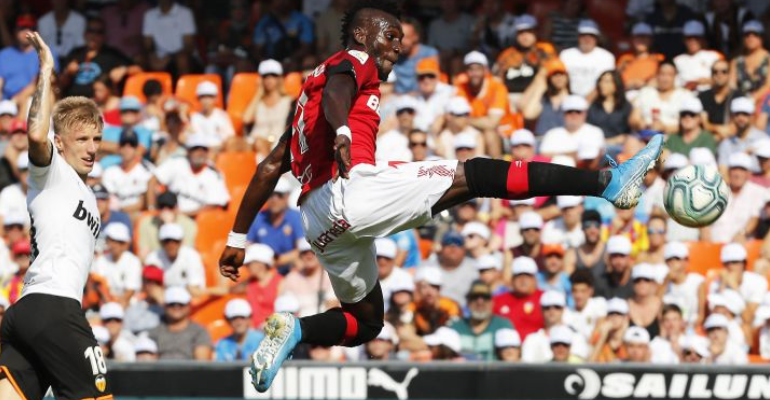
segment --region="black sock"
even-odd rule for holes
[[[529,192],[533,196],[573,195],[582,196],[600,196],[609,182],[612,174],[608,171],[594,171],[574,168],[551,163],[531,162],[528,165],[528,174]]]
[[[341,308],[335,308],[322,313],[301,318],[300,321],[302,332],[302,342],[315,345],[328,346],[332,346],[339,345],[343,338],[347,326],[347,322]]]

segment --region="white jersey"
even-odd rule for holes
[[[71,298],[80,302],[93,259],[96,239],[100,230],[101,221],[94,194],[71,166],[51,146],[53,155],[49,166],[43,167],[35,166],[31,161],[29,168],[27,202],[31,220],[31,238],[32,246],[31,265],[25,277],[22,297],[34,293],[41,293]]]
[[[563,50],[558,57],[564,63],[570,79],[570,87],[572,94],[580,95],[585,97],[595,89],[597,80],[602,73],[606,71],[615,69],[615,58],[613,54],[603,48],[597,47],[588,53],[584,53],[575,47]]]
[[[137,292],[141,290],[142,280],[142,264],[138,257],[129,251],[125,251],[116,262],[110,254],[106,254],[97,258],[94,263],[93,272],[101,275],[107,279],[111,292],[117,295],[122,296],[124,292],[129,290]]]
[[[224,179],[216,170],[207,166],[197,173],[193,172],[187,159],[183,157],[176,157],[166,161],[155,169],[155,175],[161,184],[168,186],[169,190],[177,195],[179,208],[182,213],[194,212],[207,205],[226,206],[230,199]]]
[[[681,309],[684,319],[688,326],[693,327],[698,318],[699,312],[699,299],[698,292],[705,279],[702,275],[695,273],[688,273],[684,281],[680,285],[669,281],[664,297],[664,302],[676,304]]]
[[[210,141],[218,146],[222,145],[224,141],[235,134],[234,128],[227,112],[218,108],[213,110],[211,114],[207,116],[199,112],[193,113],[190,118],[190,123],[194,132],[206,135]]]
[[[768,290],[768,286],[767,279],[763,276],[750,271],[744,271],[743,273],[741,285],[738,291],[746,303],[752,303],[761,304],[764,296]],[[720,279],[716,279],[710,284],[709,293],[715,293],[719,291]]]
[[[574,328],[577,332],[581,334],[585,340],[589,340],[594,331],[597,322],[601,319],[606,317],[607,313],[607,301],[602,297],[595,297],[589,299],[585,307],[579,311],[571,309],[566,309],[562,319],[564,323]]]
[[[190,286],[205,288],[206,284],[206,280],[205,271],[200,254],[194,249],[184,245],[180,247],[176,260],[171,261],[166,253],[163,249],[157,250],[151,253],[146,258],[145,265],[154,265],[164,270],[164,284],[166,287],[181,286],[185,287]]]
[[[152,176],[152,172],[153,166],[147,162],[143,161],[135,165],[130,171],[126,171],[119,165],[110,166],[104,172],[102,178],[102,183],[110,194],[117,197],[119,206],[121,208],[131,207],[139,203],[148,190],[148,184]]]

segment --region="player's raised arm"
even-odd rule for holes
[[[340,176],[347,179],[351,164],[350,150],[351,134],[348,124],[348,118],[353,98],[357,90],[355,80],[350,74],[332,74],[323,90],[322,105],[326,119],[332,128],[337,134],[334,148],[336,160],[338,164],[338,171]]]
[[[244,195],[235,220],[233,228],[228,237],[227,246],[219,259],[220,274],[234,281],[239,277],[238,269],[243,263],[245,252],[246,234],[257,214],[272,194],[279,179],[290,167],[290,150],[291,128],[290,126],[280,139],[278,144],[258,166]]]
[[[27,37],[38,53],[39,63],[39,72],[35,91],[33,95],[28,117],[29,159],[35,166],[46,166],[50,164],[53,149],[48,136],[54,100],[52,88],[52,81],[54,77],[54,59],[48,46],[37,32],[30,32]]]

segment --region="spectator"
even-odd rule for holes
[[[577,46],[579,39],[577,38],[578,28],[582,18],[585,14],[585,10],[586,6],[584,0],[563,0],[557,9],[549,14],[544,27],[545,37],[551,40],[559,50]]]
[[[134,334],[140,334],[158,326],[163,315],[164,289],[164,273],[162,269],[156,266],[147,265],[142,272],[142,288],[140,293],[134,298],[134,302],[129,305],[126,309],[124,322],[127,329]]]
[[[216,361],[225,361],[250,360],[252,355],[257,349],[264,336],[262,332],[251,328],[251,321],[252,311],[251,307],[247,301],[242,299],[237,298],[231,300],[225,305],[224,316],[232,330],[232,334],[219,340],[214,349]]]
[[[693,335],[688,335],[683,338],[681,346],[682,351],[681,362],[684,364],[711,364],[711,354],[709,350],[709,340],[705,337]]]
[[[485,55],[477,51],[472,51],[465,56],[463,60],[468,77],[467,81],[458,85],[458,95],[467,99],[471,107],[470,117],[470,125],[482,132],[485,139],[486,153],[492,157],[499,157],[501,153],[501,136],[510,136],[511,132],[515,129],[505,86],[489,73],[488,62]]]
[[[150,253],[145,260],[145,264],[159,266],[164,272],[164,282],[166,287],[178,286],[186,288],[195,298],[204,294],[206,286],[206,275],[200,254],[194,248],[183,245],[184,231],[181,226],[175,223],[167,223],[160,227],[158,236],[161,243],[161,248]]]
[[[744,324],[752,324],[754,319],[754,315],[757,309],[762,302],[768,288],[768,284],[766,279],[757,273],[746,270],[747,266],[747,254],[745,249],[742,245],[735,243],[729,243],[722,247],[720,259],[724,268],[720,271],[717,279],[713,280],[708,289],[710,293],[722,292],[727,288],[739,293],[746,304],[746,309],[742,316]]]
[[[233,289],[234,293],[245,293],[252,310],[251,322],[253,327],[261,328],[267,317],[273,313],[275,302],[281,290],[283,277],[275,271],[275,254],[271,248],[264,244],[255,243],[247,246],[244,263],[249,272],[249,279],[240,283]]]
[[[680,108],[686,98],[693,97],[690,91],[675,86],[675,80],[677,73],[676,65],[669,61],[664,61],[659,64],[654,87],[643,87],[634,101],[634,108],[631,114],[630,121],[631,128],[637,130],[650,129],[670,134],[678,132],[679,126],[679,118]]]
[[[396,94],[403,94],[418,91],[418,86],[416,68],[417,64],[422,60],[428,58],[438,59],[439,54],[437,49],[422,43],[422,26],[417,20],[410,17],[406,17],[401,20],[403,34],[398,62],[392,67],[396,77],[395,90]]]
[[[0,295],[0,323],[1,323],[6,311],[10,306],[10,304],[8,301],[4,296]]]
[[[530,161],[534,161],[538,160],[545,161],[546,157],[536,155],[535,147],[537,143],[532,132],[526,129],[521,129],[514,131],[510,141],[511,149],[511,155],[514,160]]]
[[[638,363],[651,363],[650,340],[650,334],[643,328],[636,326],[631,326],[626,331],[623,338],[623,342],[627,353],[627,358],[622,361]]]
[[[531,15],[525,14],[516,18],[515,23],[516,36],[515,42],[498,56],[494,69],[497,75],[505,84],[509,94],[509,100],[517,109],[521,108],[519,101],[525,91],[535,78],[544,65],[554,59],[558,59],[556,52],[552,44],[545,42],[539,42],[535,32],[537,25],[537,19]]]
[[[208,64],[204,70],[208,73],[216,73],[223,77],[225,89],[231,86],[233,76],[237,73],[249,71],[254,67],[250,57],[250,51],[252,35],[252,27],[250,19],[250,2],[243,0],[231,0],[228,5],[228,17],[220,21],[216,29],[216,35],[207,41]]]
[[[109,359],[114,357],[108,345],[110,337],[109,338],[109,333],[105,327],[101,326],[92,326],[92,332],[93,336],[99,346],[101,351],[104,358]]]
[[[412,229],[410,230],[405,230],[389,236],[397,245],[396,264],[400,265],[401,267],[410,269],[416,267],[422,263],[422,255],[419,247],[417,230]]]
[[[589,144],[602,147],[604,146],[604,133],[598,128],[590,124],[586,123],[588,104],[583,97],[575,95],[571,95],[566,98],[562,104],[562,109],[565,114],[565,121],[563,127],[557,127],[548,131],[543,138],[540,148],[540,152],[547,156],[562,155],[568,155],[577,152],[578,148],[583,144]]]
[[[139,139],[136,133],[131,129],[122,131],[119,141],[119,153],[121,161],[119,165],[113,165],[105,169],[102,179],[103,185],[113,196],[117,197],[120,211],[136,215],[145,209],[146,195],[154,166],[148,162],[143,160],[139,148]]]
[[[19,110],[15,102],[8,100],[0,100],[0,132],[3,136],[1,142],[3,146],[7,145],[8,136],[11,132],[11,126],[19,122],[17,118]]]
[[[507,252],[510,249],[518,247],[523,243],[523,239],[522,232],[520,228],[520,220],[523,213],[534,211],[535,198],[520,200],[508,200],[508,208],[504,208],[505,202],[501,204],[502,212],[506,218],[500,219],[494,232],[490,244],[490,248],[503,250]],[[515,143],[517,139],[524,136],[519,130],[511,143]],[[512,150],[514,160],[519,160],[518,156]],[[534,141],[534,137],[530,135],[532,143]],[[514,150],[518,147],[526,147],[525,146],[514,146]],[[520,150],[519,153],[523,152],[525,150]]]
[[[220,173],[209,164],[209,149],[211,145],[206,135],[194,134],[188,137],[186,142],[187,152],[187,157],[170,159],[157,167],[154,171],[154,175],[149,184],[149,192],[148,203],[151,208],[156,206],[155,194],[158,190],[158,184],[163,185],[179,198],[179,210],[189,216],[194,216],[205,210],[225,207],[231,199],[223,178]]]
[[[120,139],[124,131],[132,131],[137,136],[139,157],[144,157],[151,147],[152,137],[153,133],[146,128],[140,125],[141,119],[142,105],[138,98],[131,96],[124,96],[120,101],[119,107],[120,113],[120,126],[111,126],[105,127],[100,147],[100,151],[103,155],[100,161],[101,166],[106,169],[111,166],[121,164],[120,149]]]
[[[291,113],[294,102],[291,97],[286,95],[283,83],[283,68],[279,62],[267,59],[262,61],[259,65],[258,72],[260,76],[260,84],[259,89],[243,114],[243,124],[253,124],[248,138],[252,143],[259,156],[266,157],[278,141],[285,130],[288,118]]]
[[[501,257],[489,254],[478,258],[476,261],[476,265],[478,272],[480,281],[491,287],[493,296],[510,290],[505,284],[502,277],[502,272]]]
[[[573,344],[575,338],[575,332],[569,327],[562,325],[557,325],[550,330],[549,339],[549,343],[552,356],[549,361],[552,362],[580,362],[570,358],[573,356],[572,350]]]
[[[571,284],[569,278],[569,273],[565,272],[563,259],[565,251],[561,243],[554,243],[552,244],[544,244],[542,250],[543,260],[543,267],[538,273],[537,277],[539,290],[548,291],[552,291],[560,293],[567,298],[567,305],[573,308],[573,302],[571,298]]]
[[[677,77],[678,85],[690,90],[698,90],[702,91],[710,89],[712,85],[712,77],[716,77],[713,71],[716,62],[724,60],[724,56],[717,51],[711,50],[705,46],[705,29],[703,23],[698,20],[690,20],[683,26],[684,43],[686,48],[686,52],[678,55],[673,59],[679,73]],[[726,82],[729,75],[725,70],[724,77]],[[701,94],[701,100],[703,100],[703,94]]]
[[[649,246],[646,250],[642,251],[637,255],[636,260],[639,263],[647,263],[652,264],[657,271],[666,270],[662,266],[665,262],[664,254],[665,252],[664,247],[666,243],[667,226],[667,222],[666,218],[660,215],[653,215],[648,219],[647,226],[647,233]],[[656,280],[661,283],[665,274],[656,272]]]
[[[730,78],[731,86],[736,88],[755,102],[760,101],[770,89],[770,77],[768,73],[770,68],[770,53],[764,49],[762,35],[764,32],[764,28],[760,22],[753,20],[743,25],[743,41],[742,54],[731,61],[731,73]]]
[[[483,52],[495,58],[504,49],[512,44],[516,32],[514,16],[505,10],[501,0],[484,0],[481,4],[481,15],[477,18],[472,35],[472,47],[478,48]]]
[[[100,14],[101,18],[104,22],[104,35],[107,45],[118,50],[138,63],[142,65],[145,60],[145,56],[142,45],[142,26],[145,14],[150,7],[144,2],[138,2],[130,0],[119,0],[114,4],[110,5],[102,9]]]
[[[442,286],[444,279],[440,268],[433,266],[425,266],[418,268],[415,277],[415,281],[417,293],[417,300],[409,306],[409,310],[413,313],[414,319],[413,321],[417,334],[422,336],[430,334],[434,332],[441,327],[460,317],[461,313],[461,309],[455,301],[442,295]]]
[[[746,97],[739,97],[732,100],[730,106],[732,127],[731,131],[732,135],[724,139],[720,144],[718,150],[718,158],[719,164],[722,169],[729,164],[729,160],[732,154],[752,151],[760,140],[769,138],[766,133],[754,127],[750,122],[755,110],[754,101]],[[753,159],[748,170],[756,170],[756,165]]]
[[[392,288],[400,286],[406,281],[412,281],[411,275],[403,269],[396,265],[395,259],[397,255],[397,246],[395,242],[388,238],[379,238],[375,240],[376,256],[376,260],[378,268],[378,277],[382,290],[384,302],[389,305],[392,292]],[[386,304],[386,309],[389,307]]]
[[[101,75],[96,78],[92,84],[92,93],[93,91],[92,99],[96,104],[101,113],[104,115],[112,117],[115,111],[119,109],[121,99],[117,96],[114,93],[109,76]]]
[[[65,89],[66,96],[77,96],[94,97],[94,83],[101,75],[107,75],[112,86],[117,87],[126,76],[141,71],[129,58],[116,49],[105,45],[105,22],[97,17],[88,20],[85,27],[84,44],[67,53],[59,53],[66,57],[63,63],[65,67],[63,72],[59,77],[59,86]]]
[[[626,95],[621,77],[617,71],[605,71],[599,77],[596,83],[596,97],[589,107],[587,118],[588,123],[596,126],[603,131],[606,141],[609,146],[622,146],[631,130],[629,123],[630,116],[632,112],[632,107],[630,102],[626,99]]]
[[[538,266],[542,266],[543,261],[541,252],[542,248],[541,244],[541,232],[543,225],[542,217],[537,213],[533,211],[529,211],[520,215],[518,223],[523,240],[520,246],[510,249],[514,258],[524,256],[531,258],[536,262]]]
[[[414,122],[415,126],[425,132],[438,133],[444,124],[444,114],[447,109],[447,105],[454,96],[456,91],[455,87],[440,81],[440,77],[441,73],[438,62],[433,58],[426,58],[421,60],[416,64],[417,86],[417,91],[414,97],[417,103],[416,115]]]
[[[471,282],[479,277],[476,269],[474,260],[466,256],[465,245],[465,240],[460,234],[453,232],[446,233],[442,240],[441,248],[437,253],[435,259],[428,262],[426,265],[438,266],[442,276],[442,283],[441,294],[453,300],[464,307],[465,304],[465,295],[470,287]]]
[[[729,323],[727,328],[728,334],[728,340],[733,342],[743,349],[749,349],[748,343],[753,341],[752,333],[750,328],[754,320],[753,316],[748,324],[744,324],[741,317],[742,313],[746,310],[746,302],[742,299],[741,294],[731,289],[723,289],[721,292],[709,294],[708,298],[709,310],[711,314],[721,314],[728,318]]]
[[[290,265],[298,259],[297,241],[304,238],[303,228],[299,211],[289,208],[289,198],[292,188],[287,178],[280,178],[267,204],[267,208],[258,213],[247,234],[247,240],[252,243],[261,243],[270,247],[277,257],[276,266],[287,271]]]
[[[322,312],[327,308],[327,304],[335,299],[328,275],[321,265],[310,245],[306,240],[300,238],[297,248],[299,254],[296,266],[286,276],[281,287],[281,294],[292,294],[298,300],[298,316],[302,317]]]
[[[25,105],[35,89],[36,76],[39,69],[37,54],[26,36],[32,31],[36,30],[37,24],[35,17],[29,14],[22,14],[17,17],[14,33],[14,44],[5,48],[0,51],[0,93],[5,100],[12,100],[18,105]],[[55,69],[58,73],[59,66],[58,57],[55,48],[51,47],[54,58]]]
[[[128,226],[121,223],[113,223],[105,228],[106,244],[107,251],[94,259],[93,272],[103,276],[107,281],[117,302],[123,307],[127,307],[135,293],[139,292],[141,288],[141,282],[142,266],[141,262],[129,249],[131,245],[131,239]]]
[[[601,240],[603,232],[601,217],[599,213],[595,210],[587,210],[582,213],[581,220],[581,225],[585,241],[578,248],[569,249],[565,255],[565,268],[570,271],[582,269],[589,269],[596,277],[606,269],[605,262],[605,243]]]
[[[756,144],[753,152],[757,159],[757,162],[759,166],[759,174],[754,175],[750,178],[752,182],[766,188],[770,188],[770,140],[762,140]],[[766,236],[767,231],[763,231],[763,227],[759,226],[753,237],[761,239]],[[0,198],[2,198],[2,194],[0,192]]]
[[[440,326],[434,333],[424,336],[424,341],[431,353],[431,360],[461,360],[463,359],[460,354],[462,348],[460,335],[455,331],[450,328]]]
[[[694,272],[687,272],[689,261],[689,251],[686,245],[680,242],[669,242],[664,249],[664,255],[669,272],[664,284],[664,301],[678,306],[688,326],[694,328],[702,325],[705,318],[706,286],[704,285],[705,279],[702,275]]]
[[[86,27],[86,20],[84,16],[71,8],[69,0],[51,0],[53,10],[43,15],[38,22],[38,28],[40,35],[45,42],[50,44],[55,53],[61,57],[68,55],[73,49],[85,45],[84,34]]]
[[[342,50],[339,39],[340,23],[345,13],[350,8],[351,0],[332,0],[328,8],[315,18],[315,30],[317,38],[316,45],[318,52],[318,56],[321,60],[325,60],[338,51]]]
[[[495,334],[494,343],[497,359],[506,362],[518,362],[521,358],[521,338],[516,330],[503,328],[498,330]]]
[[[732,196],[721,218],[708,228],[711,241],[718,242],[743,241],[753,232],[757,224],[760,211],[768,199],[767,190],[749,180],[753,159],[745,153],[735,153],[729,156],[728,164],[729,170],[727,177]]]
[[[590,271],[584,269],[576,271],[569,277],[571,286],[571,294],[574,304],[569,311],[564,314],[563,319],[564,323],[574,328],[578,334],[582,335],[584,340],[588,340],[591,336],[595,329],[597,322],[606,317],[607,311],[607,303],[605,299],[601,297],[594,297],[594,278]]]
[[[744,365],[748,363],[746,351],[742,349],[732,341],[728,340],[728,331],[729,321],[723,314],[712,314],[705,320],[704,327],[708,335],[709,343],[709,351],[712,355],[713,363],[717,365]]]
[[[555,355],[552,351],[552,345],[554,342],[549,339],[557,339],[557,343],[565,343],[572,345],[575,337],[571,334],[575,332],[570,328],[563,324],[564,309],[566,308],[566,298],[562,292],[550,291],[543,292],[540,302],[544,324],[543,328],[525,338],[522,345],[522,361],[531,363],[536,362],[545,362],[551,360]],[[584,343],[582,344],[575,343],[570,353],[579,356],[582,350],[588,350]],[[562,342],[558,340],[564,338],[559,336],[560,332],[563,328],[569,330],[570,336],[574,339],[567,342]],[[556,337],[552,338],[551,333],[556,332]]]
[[[426,161],[430,156],[429,146],[428,141],[428,134],[425,132],[418,129],[413,129],[408,136],[409,142],[409,146],[411,153],[411,160],[414,162],[422,161]]]
[[[665,304],[661,312],[660,319],[660,331],[659,335],[653,338],[649,344],[652,362],[657,363],[678,364],[682,354],[682,342],[685,341],[687,326],[683,318],[681,309],[675,304]]]
[[[594,87],[595,83],[602,73],[615,68],[615,57],[608,51],[597,46],[600,33],[597,24],[592,20],[580,20],[578,28],[578,46],[561,51],[559,57],[565,66],[570,78],[570,86],[572,94],[585,97],[590,94]]]
[[[385,325],[376,338],[364,345],[364,352],[361,356],[366,360],[383,361],[392,360],[394,357],[394,351],[397,347],[399,342],[399,338],[394,329],[389,323],[385,322]]]
[[[513,329],[510,320],[493,315],[492,289],[488,284],[478,280],[473,282],[466,296],[470,316],[456,321],[449,326],[460,334],[462,353],[466,355],[473,355],[484,361],[492,361],[497,360],[495,344],[495,338],[498,332],[503,329]]]
[[[658,68],[659,63],[663,60],[663,56],[651,51],[653,31],[650,25],[644,22],[640,22],[633,25],[631,33],[631,40],[632,52],[624,54],[618,59],[617,68],[621,74],[626,89],[631,90],[637,90],[646,85],[653,79]]]
[[[188,73],[192,70],[192,59],[194,51],[194,40],[197,32],[194,17],[191,10],[173,0],[159,0],[158,6],[146,11],[142,25],[142,35],[144,39],[144,50],[147,55],[149,69],[153,71],[173,71],[177,77]]]
[[[433,47],[439,50],[441,59],[444,63],[448,63],[452,58],[460,56],[466,53],[470,48],[473,30],[475,23],[475,18],[470,15],[463,12],[459,0],[443,0],[441,3],[441,15],[432,20],[429,26],[428,33],[428,44]]]
[[[711,65],[711,73],[710,88],[701,92],[698,96],[707,115],[707,119],[704,122],[705,129],[715,134],[717,139],[723,139],[731,136],[731,127],[730,122],[731,108],[731,104],[734,99],[740,96],[740,93],[729,85],[729,77],[730,65],[727,60],[718,60]],[[761,124],[762,119],[761,114],[757,124]]]
[[[173,223],[181,226],[184,232],[183,245],[190,247],[194,247],[197,234],[197,226],[194,220],[180,212],[177,203],[177,196],[171,192],[165,192],[157,197],[157,206],[158,214],[147,218],[140,219],[138,223],[138,241],[135,245],[137,254],[140,258],[144,258],[151,252],[160,249],[161,243],[158,237],[160,227],[167,223]]]
[[[176,157],[186,157],[187,151],[181,141],[182,136],[186,130],[186,123],[182,118],[178,111],[172,111],[165,114],[164,121],[167,132],[159,132],[158,146],[153,148],[153,153],[152,157],[156,165],[161,165],[167,160]]]
[[[5,282],[0,292],[0,297],[5,297],[12,305],[20,299],[26,273],[30,265],[31,245],[28,239],[24,238],[9,242],[11,257],[13,275],[10,279]],[[6,231],[9,229],[8,222],[19,222],[8,219],[4,222]]]
[[[597,327],[591,339],[593,350],[590,358],[590,362],[607,363],[625,359],[628,355],[623,344],[625,333],[629,327],[628,304],[625,299],[613,298],[607,302],[607,317],[597,323]]]
[[[631,255],[632,246],[630,240],[624,236],[611,236],[608,241],[606,247],[607,261],[606,270],[602,271],[594,271],[596,279],[595,287],[597,295],[608,299],[616,297],[624,299],[628,299],[633,296],[633,282],[631,278]]]
[[[562,238],[564,239],[558,243],[562,245],[564,250],[576,248],[580,246],[585,240],[583,232],[581,228],[581,217],[583,213],[583,198],[580,196],[557,196],[556,203],[559,210],[559,216],[545,224],[543,231],[543,235]]]
[[[152,362],[157,361],[158,357],[158,351],[157,344],[151,339],[145,336],[141,336],[136,340],[134,344],[135,356],[135,361],[140,362]]]
[[[485,150],[486,146],[483,133],[471,125],[471,106],[465,98],[456,96],[450,99],[446,107],[446,128],[439,133],[436,153],[446,159],[453,159],[458,157],[455,151],[458,143],[466,143],[459,138],[468,139],[468,144],[472,150],[470,157],[480,156],[486,154]]]
[[[490,253],[489,243],[491,232],[487,225],[480,222],[473,221],[464,225],[461,233],[465,240],[465,248],[469,257],[477,261],[481,257]]]
[[[712,153],[716,154],[717,148],[717,143],[712,134],[702,128],[702,121],[703,107],[701,101],[697,98],[689,97],[684,99],[679,112],[680,118],[679,122],[680,130],[678,134],[674,135],[670,135],[667,141],[667,146],[670,151],[676,153],[680,153],[687,156],[693,148],[703,147],[709,149]]]
[[[411,96],[405,95],[395,100],[396,105],[395,107],[396,111],[397,125],[394,129],[386,131],[378,135],[376,142],[375,160],[379,161],[391,161],[408,160],[410,156],[408,146],[408,139],[406,135],[414,128],[414,121],[418,105],[415,99]]]
[[[647,329],[650,338],[659,335],[660,329],[658,318],[664,304],[658,294],[658,285],[656,279],[656,270],[652,265],[645,263],[640,263],[632,268],[631,275],[631,280],[633,284],[633,295],[628,299],[629,309],[629,315],[632,325]]]
[[[219,92],[217,85],[212,82],[206,81],[199,83],[196,89],[196,95],[202,109],[198,112],[194,112],[190,117],[190,130],[195,134],[205,136],[210,145],[211,151],[215,154],[227,144],[235,134],[233,126],[229,116],[224,110],[216,106],[216,99]]]
[[[156,342],[158,346],[158,355],[161,360],[203,360],[207,361],[211,359],[212,348],[211,339],[207,331],[202,326],[190,320],[190,293],[182,287],[173,286],[166,289],[164,297],[164,320],[159,326],[149,331],[149,338]]]
[[[610,235],[622,235],[632,240],[632,249],[631,254],[634,258],[641,252],[649,249],[649,240],[647,234],[647,227],[635,215],[635,210],[631,209],[625,210],[617,209],[616,214],[610,224],[609,231]]]
[[[125,316],[124,309],[121,304],[112,302],[102,305],[99,311],[99,317],[103,325],[108,330],[108,341],[106,345],[109,349],[109,358],[116,361],[131,362],[135,361],[135,351],[133,343],[133,336],[128,332],[123,330],[123,320]]]
[[[658,52],[664,55],[666,60],[671,60],[677,55],[685,52],[685,47],[683,43],[683,28],[686,22],[694,19],[695,15],[685,6],[677,4],[676,0],[658,0],[653,12],[649,17],[648,21],[655,32],[654,36],[653,49]]]
[[[570,83],[564,63],[556,57],[544,63],[529,86],[525,90],[520,101],[520,108],[525,121],[530,121],[534,123],[534,132],[539,136],[544,134],[549,130],[564,125],[564,111],[562,107],[563,102],[570,93]]]
[[[493,301],[495,314],[509,319],[524,340],[531,333],[536,332],[544,327],[544,322],[540,304],[543,292],[537,288],[536,276],[538,269],[533,259],[523,256],[514,259],[512,269],[512,291],[494,296]]]
[[[299,70],[304,67],[301,63],[305,56],[311,54],[311,50],[315,40],[312,21],[300,12],[293,9],[292,3],[280,0],[271,0],[268,6],[268,10],[256,24],[253,36],[255,59],[271,59],[278,60],[291,71]]]
[[[26,151],[19,155],[17,159],[18,182],[5,186],[0,192],[0,221],[7,216],[15,214],[18,215],[28,215],[27,205],[26,198],[27,200],[28,181],[27,181],[29,166],[29,158]],[[28,224],[28,216],[25,219]]]
[[[732,0],[711,1],[712,9],[706,12],[704,18],[708,28],[708,38],[710,47],[727,55],[732,57],[741,46],[741,34],[746,32],[741,28],[756,16],[744,7],[737,4]]]
[[[101,229],[97,239],[95,250],[97,252],[101,252],[105,250],[106,233],[106,229],[110,224],[117,223],[121,223],[130,228],[129,229],[130,236],[133,236],[131,219],[126,213],[111,208],[111,199],[108,191],[100,183],[91,188],[94,193],[96,199],[97,207],[100,213]]]

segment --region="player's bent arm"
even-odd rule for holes
[[[350,75],[346,74],[333,74],[329,79],[323,91],[322,106],[325,116],[332,129],[336,131],[340,127],[348,125],[348,117],[352,103],[353,98],[357,90],[354,78]]]
[[[28,122],[29,156],[31,162],[37,166],[45,166],[50,165],[53,147],[48,138],[50,123],[54,101],[52,86],[54,75],[54,63],[52,53],[38,33],[30,33],[28,38],[38,54],[39,60],[39,71],[29,111]]]

